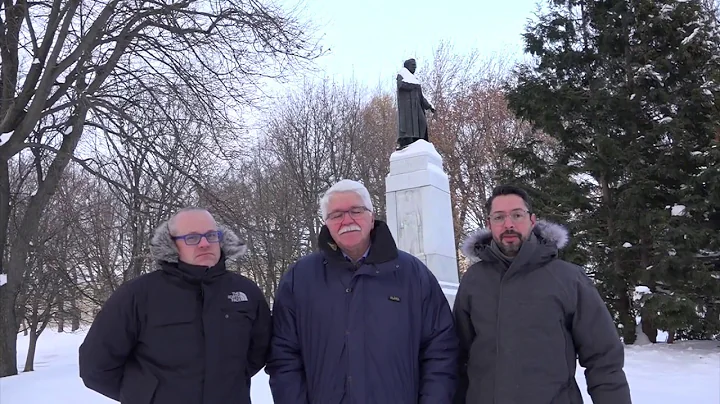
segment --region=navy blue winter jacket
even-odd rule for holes
[[[270,358],[266,367],[275,404],[450,404],[456,389],[458,344],[450,307],[435,277],[423,263],[412,255],[398,250],[386,224],[377,219],[371,235],[372,244],[367,258],[356,266],[345,258],[332,239],[327,228],[323,227],[319,239],[320,251],[299,259],[280,280],[273,308],[273,330]]]

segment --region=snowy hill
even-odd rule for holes
[[[626,370],[629,380],[634,404],[672,404],[683,402],[703,404],[720,403],[720,343],[707,341],[677,343],[673,345],[659,344],[627,347],[626,352]],[[0,403],[5,404],[100,404],[113,402],[85,388],[78,376],[77,363],[77,350],[84,337],[84,333],[57,333],[46,331],[39,339],[36,361],[36,371],[0,379]],[[252,401],[256,404],[272,404],[266,375],[262,371],[252,381]],[[18,340],[18,364],[24,364],[29,339],[20,336]],[[581,389],[585,388],[583,369],[578,369],[577,376]],[[591,399],[584,393],[585,403],[591,403]]]

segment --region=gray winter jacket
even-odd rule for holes
[[[525,242],[508,269],[490,249],[491,233],[484,229],[471,236],[463,245],[463,253],[474,262],[462,278],[454,306],[454,313],[460,341],[460,384],[456,398],[457,404],[581,404],[583,400],[575,380],[576,358],[584,369],[589,393],[595,404],[631,404],[630,392],[624,371],[624,349],[607,308],[593,284],[581,268],[557,258],[558,250],[567,244],[568,232],[563,226],[538,220],[534,229],[538,242]]]

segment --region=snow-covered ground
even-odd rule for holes
[[[659,344],[627,347],[626,352],[626,371],[629,379],[634,404],[673,404],[682,402],[702,404],[720,404],[720,342],[706,341],[677,343],[673,345]],[[100,404],[113,402],[85,388],[78,376],[77,363],[77,350],[84,337],[84,333],[58,333],[47,331],[40,336],[35,364],[36,371],[0,379],[0,404]],[[272,404],[266,375],[261,371],[252,381],[252,402],[256,404]],[[22,368],[28,347],[28,338],[20,336],[18,340],[18,362]],[[585,388],[583,369],[578,369],[577,376],[581,389]],[[592,403],[588,396],[584,393],[585,403]]]

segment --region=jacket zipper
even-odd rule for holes
[[[501,272],[500,285],[498,295],[498,300],[496,320],[496,347],[495,370],[495,385],[494,387],[493,402],[497,404],[498,400],[498,382],[499,376],[498,372],[500,352],[499,353],[500,335],[500,321],[501,315],[502,299],[503,285],[505,277],[510,268],[509,267],[503,271],[501,267]]]
[[[204,299],[204,279],[211,267],[206,267],[204,273],[203,279],[200,283],[201,306],[200,315],[201,329],[203,341],[203,354],[205,362],[203,372],[206,374],[208,366],[207,365],[207,344],[205,328],[204,309],[205,304]],[[203,399],[205,399],[205,377],[202,382]]]

